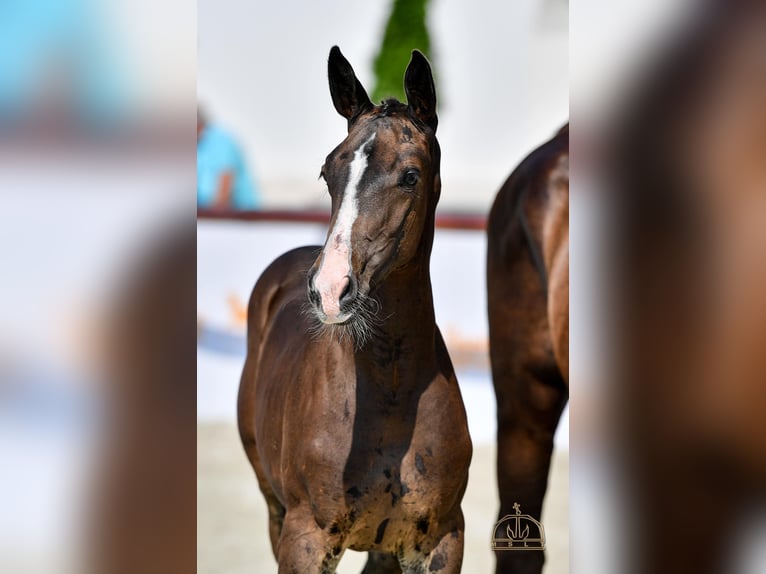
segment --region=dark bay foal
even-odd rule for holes
[[[568,124],[550,140],[532,152],[514,171],[498,193],[488,220],[488,261],[487,274],[491,364],[498,409],[498,450],[497,467],[501,517],[514,513],[515,503],[535,519],[540,520],[553,447],[553,437],[568,396],[569,349],[569,134]],[[497,550],[497,573],[540,574],[544,562],[544,552]]]
[[[268,505],[271,542],[281,573],[333,572],[346,549],[370,552],[364,572],[459,572],[462,563],[464,522],[461,507],[472,450],[463,403],[448,353],[435,322],[429,268],[436,205],[440,194],[440,151],[435,135],[437,124],[435,92],[429,63],[416,50],[405,74],[406,105],[392,99],[374,107],[339,48],[332,48],[328,64],[330,89],[335,109],[348,120],[348,137],[329,154],[321,170],[332,200],[332,217],[325,245],[295,249],[274,260],[257,282],[248,308],[248,349],[239,392],[238,415],[241,439]]]

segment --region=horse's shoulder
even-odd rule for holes
[[[271,282],[292,283],[297,280],[304,281],[309,269],[321,250],[321,246],[303,246],[287,251],[275,259],[264,271],[258,281],[258,283],[265,282]]]
[[[288,301],[294,298],[305,289],[307,273],[321,247],[317,246],[303,246],[286,252],[278,257],[265,269],[256,282],[250,294],[247,319],[249,333],[256,333],[263,332],[266,324],[274,315],[276,310],[282,307]]]

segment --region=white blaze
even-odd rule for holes
[[[354,152],[354,157],[349,167],[349,176],[334,226],[327,240],[322,253],[322,262],[314,280],[316,288],[320,294],[322,309],[327,317],[327,323],[339,322],[345,319],[341,317],[340,298],[348,283],[351,266],[351,234],[354,223],[358,215],[358,187],[368,164],[368,158],[364,150],[368,144],[374,140],[375,133]]]

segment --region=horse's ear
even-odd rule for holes
[[[436,101],[435,88],[430,65],[424,55],[419,50],[413,50],[411,60],[406,70],[404,83],[408,106],[411,112],[416,117],[435,131],[437,126]]]
[[[337,46],[332,46],[328,61],[328,76],[331,95],[334,106],[338,113],[349,120],[349,125],[357,116],[373,107],[371,102],[364,88],[355,75],[353,68]]]

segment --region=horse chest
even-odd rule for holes
[[[305,474],[300,483],[308,485],[307,492],[318,523],[331,524],[350,515],[356,519],[355,525],[348,527],[360,544],[377,544],[378,532],[369,525],[389,520],[390,536],[419,527],[424,530],[428,517],[438,516],[445,501],[452,500],[461,488],[460,480],[465,470],[450,465],[456,452],[437,435],[430,434],[428,421],[419,420],[417,402],[389,406],[385,413],[374,400],[376,409],[370,410],[369,397],[357,404],[351,397],[338,402],[338,410],[343,414],[333,419],[337,424],[334,430],[326,428],[309,442],[303,467]]]
[[[363,547],[374,547],[426,535],[428,525],[448,508],[462,490],[466,470],[459,461],[470,459],[459,450],[463,444],[470,446],[467,431],[456,440],[463,414],[462,407],[453,413],[453,407],[461,405],[455,386],[449,384],[445,378],[431,375],[430,380],[418,381],[412,373],[434,372],[433,368],[408,371],[399,367],[368,375],[355,364],[353,369],[341,356],[331,360],[332,369],[325,370],[289,404],[301,406],[285,409],[291,439],[282,452],[284,478],[291,500],[308,502],[317,523],[331,529],[334,524],[348,536],[349,543]]]
[[[426,539],[433,534],[434,526],[444,512],[445,501],[453,500],[460,489],[459,481],[454,480],[463,472],[445,471],[445,460],[437,460],[439,453],[428,447],[422,449],[406,443],[399,443],[370,448],[364,448],[351,444],[347,455],[340,465],[334,455],[331,460],[326,459],[327,443],[315,440],[314,447],[322,450],[324,465],[318,463],[316,458],[304,468],[308,473],[301,482],[307,485],[306,495],[317,523],[332,531],[337,528],[343,535],[349,547],[353,549],[381,548],[393,551]]]

